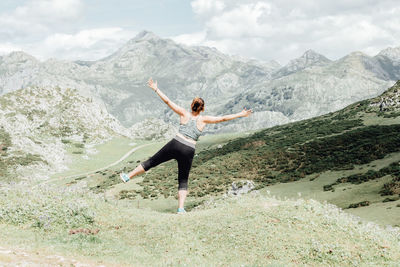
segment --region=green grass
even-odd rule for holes
[[[221,148],[216,148],[200,151],[194,160],[191,175],[192,195],[200,197],[209,194],[217,195],[225,192],[227,187],[234,181],[240,179],[248,179],[256,181],[260,188],[279,182],[287,182],[297,180],[310,174],[322,172],[328,170],[352,169],[354,165],[366,163],[383,157],[387,154],[400,150],[400,141],[398,133],[400,129],[399,125],[361,127],[360,120],[346,121],[336,121],[332,122],[324,120],[298,123],[294,125],[264,130],[248,137],[236,139]],[[171,181],[171,177],[177,176],[176,162],[168,162],[161,168],[157,168],[148,173],[141,184],[144,189],[144,196],[150,197],[151,193],[156,191],[158,195],[170,195],[175,188],[175,181]],[[333,134],[327,136],[326,132],[334,129]],[[375,137],[371,141],[371,136]]]
[[[67,151],[68,155],[71,159],[71,163],[68,164],[69,170],[59,173],[52,175],[52,178],[63,177],[74,175],[87,172],[94,170],[99,169],[109,164],[118,160],[126,153],[134,147],[147,143],[139,140],[132,140],[128,138],[124,137],[116,137],[109,141],[94,147],[98,152],[95,154],[89,155],[89,159],[82,158],[83,153],[84,150],[80,150],[77,148],[82,148],[84,144],[72,143],[64,141],[67,146]],[[130,145],[131,143],[135,143],[135,145]],[[82,153],[75,153],[77,152],[82,152]]]
[[[119,188],[118,184],[121,182],[118,176],[119,172],[127,172],[133,169],[141,162],[148,159],[152,155],[157,152],[160,148],[166,144],[169,140],[165,140],[163,141],[155,142],[136,151],[119,164],[112,167],[100,173],[96,173],[90,176],[89,183],[95,192],[102,192],[105,190],[109,190],[116,191],[112,188],[115,186]],[[210,147],[225,144],[236,137],[243,136],[247,136],[249,133],[240,132],[242,133],[228,134],[222,134],[206,136],[201,137],[196,146],[196,153],[205,150]],[[169,173],[164,173],[164,178],[169,180],[171,183],[171,190],[175,190],[176,186],[172,186],[172,183],[176,183],[177,174]],[[156,172],[162,170],[167,167],[165,165],[176,164],[176,162],[172,161],[149,171],[149,173]],[[132,190],[128,185],[128,188],[123,190],[135,191],[142,189],[142,186],[135,186]],[[143,178],[138,178],[140,179],[135,181],[136,184],[143,182]],[[64,180],[68,183],[72,180]],[[120,150],[120,155],[123,153]],[[137,142],[135,139],[133,142]],[[168,195],[173,195],[172,193]]]
[[[239,198],[227,198],[213,201],[209,199],[197,209],[184,215],[177,215],[167,210],[157,211],[148,207],[137,208],[137,201],[108,201],[99,199],[94,202],[82,199],[82,205],[87,206],[94,214],[94,222],[89,225],[84,222],[73,227],[86,227],[90,229],[100,229],[97,235],[87,235],[83,234],[69,235],[70,226],[64,224],[55,228],[44,229],[30,226],[18,227],[3,222],[0,228],[0,245],[8,247],[23,247],[28,250],[45,252],[51,254],[63,255],[85,261],[105,264],[150,266],[159,265],[173,266],[190,265],[201,266],[227,265],[264,266],[283,265],[340,266],[377,265],[392,265],[400,260],[400,233],[387,230],[353,217],[331,205],[309,200],[282,200],[271,197],[258,196],[253,194]],[[55,208],[58,217],[64,218],[62,207],[52,201],[50,194],[48,200],[43,200],[49,209]]]
[[[382,196],[380,192],[385,183],[392,179],[388,176],[381,179],[369,181],[364,183],[358,184],[341,183],[334,186],[334,191],[323,191],[323,187],[334,182],[340,177],[348,176],[353,174],[371,169],[378,170],[384,166],[387,166],[400,159],[400,153],[393,153],[382,159],[376,160],[370,163],[362,165],[357,165],[353,170],[328,171],[315,175],[310,175],[298,181],[287,183],[281,183],[269,186],[259,191],[263,194],[269,192],[273,195],[290,198],[298,198],[299,192],[302,198],[313,199],[323,202],[324,201],[334,204],[341,208],[345,209],[351,204],[363,201],[369,201],[371,206],[354,209],[346,209],[347,212],[360,216],[365,219],[384,225],[399,225],[400,217],[400,211],[394,208],[399,201],[382,205],[382,202],[387,196]]]

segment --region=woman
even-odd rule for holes
[[[202,98],[196,97],[191,104],[191,112],[187,111],[173,102],[157,88],[157,81],[154,82],[150,77],[148,82],[148,86],[153,89],[170,108],[180,116],[180,126],[179,131],[176,136],[163,147],[155,154],[147,160],[138,165],[134,170],[127,174],[123,173],[119,175],[124,182],[128,182],[133,177],[143,173],[151,168],[171,159],[176,159],[178,162],[178,213],[184,213],[184,202],[188,193],[187,189],[188,177],[195,151],[196,142],[201,134],[206,124],[213,123],[217,123],[230,120],[241,117],[247,117],[251,114],[252,110],[246,110],[246,108],[240,113],[222,116],[201,116],[200,114],[204,109],[204,101]]]

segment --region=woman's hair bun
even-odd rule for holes
[[[194,111],[195,112],[204,110],[204,101],[203,99],[199,97],[195,97],[192,102],[191,107],[192,111]]]

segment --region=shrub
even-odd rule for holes
[[[78,148],[84,148],[84,144],[80,143],[75,143],[74,146]]]
[[[370,202],[368,201],[362,201],[362,202],[351,204],[347,207],[350,208],[356,208],[364,206],[369,206],[370,204]]]
[[[390,202],[399,200],[399,197],[395,197],[391,198],[386,198],[381,202]]]

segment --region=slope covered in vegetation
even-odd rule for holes
[[[220,148],[204,149],[195,156],[190,176],[190,196],[199,197],[210,195],[220,195],[226,192],[233,181],[253,180],[257,189],[281,182],[290,182],[314,175],[316,178],[321,172],[339,170],[352,170],[355,166],[368,163],[388,156],[392,153],[400,152],[400,106],[399,102],[400,82],[399,82],[379,97],[355,103],[342,110],[319,117],[275,127],[261,130],[249,136],[235,139]],[[157,198],[162,195],[166,197],[175,195],[176,188],[177,162],[172,161],[165,164],[160,168],[154,168],[144,176],[143,181],[139,182],[140,188],[121,192],[121,198],[134,198],[138,196],[145,198]],[[397,172],[391,172],[384,175],[391,175],[392,179],[381,191],[386,194],[398,194],[399,181]],[[108,176],[104,171],[104,183],[93,188],[100,191],[114,184],[119,183],[117,175]],[[126,166],[124,170],[136,167],[137,162],[132,162]],[[325,189],[330,188],[328,183]]]

